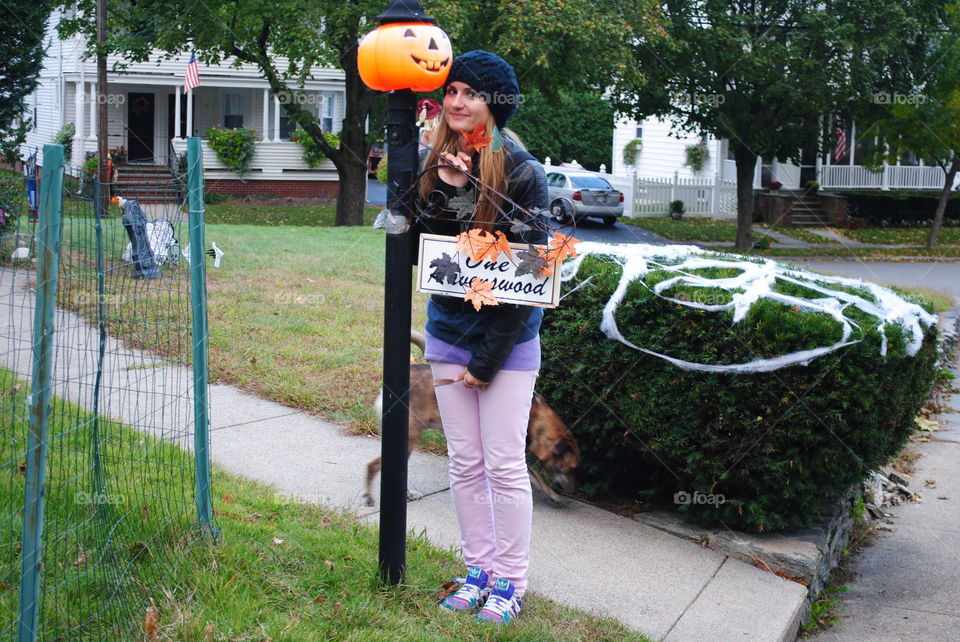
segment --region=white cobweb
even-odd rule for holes
[[[665,360],[685,370],[721,373],[749,373],[768,372],[794,365],[806,365],[815,359],[861,341],[853,332],[860,327],[844,313],[851,306],[880,320],[878,328],[881,338],[881,355],[886,356],[887,347],[886,324],[899,325],[906,336],[906,353],[912,358],[923,344],[924,328],[937,324],[936,317],[887,288],[857,279],[823,275],[785,266],[768,259],[746,260],[700,249],[694,246],[613,245],[591,242],[582,242],[577,245],[578,256],[561,267],[561,281],[568,281],[575,277],[584,258],[589,255],[603,255],[622,265],[622,275],[617,287],[605,305],[600,328],[606,336],[637,350]],[[733,323],[743,321],[752,304],[763,298],[832,317],[842,328],[841,338],[832,345],[736,364],[722,365],[698,363],[677,358],[635,345],[622,335],[615,320],[615,312],[625,296],[629,284],[637,279],[657,296],[679,305],[710,311],[733,310]],[[676,286],[699,288],[718,288],[731,293],[730,302],[714,304],[668,296],[661,294]],[[824,295],[815,299],[792,296],[773,291],[777,280],[798,285]],[[692,273],[705,268],[732,268],[741,271],[736,276],[725,278],[708,278]],[[665,270],[676,275],[648,287],[642,277],[655,270]],[[828,287],[832,284],[865,290],[876,300],[872,301],[859,295]]]

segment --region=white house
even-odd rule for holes
[[[147,62],[131,63],[124,71],[108,72],[108,85],[103,99],[108,110],[108,148],[124,147],[128,163],[166,167],[175,154],[185,153],[187,135],[204,137],[211,126],[254,128],[259,138],[250,173],[242,180],[218,161],[214,152],[203,142],[204,165],[207,185],[212,190],[227,193],[268,193],[311,196],[336,191],[337,173],[330,161],[311,169],[303,159],[302,147],[289,139],[292,131],[280,100],[270,92],[268,84],[255,66],[199,65],[200,86],[185,96],[183,85],[190,55],[186,54],[164,61],[158,51]],[[73,123],[76,129],[69,165],[78,168],[97,147],[97,82],[95,58],[84,60],[85,42],[81,36],[60,40],[55,27],[64,13],[56,11],[47,25],[45,42],[47,53],[38,88],[27,101],[35,124],[21,149],[22,158],[50,143],[63,125]],[[304,87],[297,100],[317,115],[324,130],[339,132],[346,107],[341,69],[318,69]],[[108,57],[108,71],[118,58]],[[278,66],[285,67],[285,61],[278,59]]]

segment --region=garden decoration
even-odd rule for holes
[[[417,107],[417,126],[426,131],[433,131],[438,127],[442,112],[442,107],[438,102],[432,99],[426,98],[419,101]]]
[[[122,211],[122,223],[132,246],[131,254],[134,272],[133,279],[154,279],[161,276],[147,235],[147,224],[146,217],[136,200],[128,200],[115,196],[115,201]]]
[[[854,279],[816,274],[782,265],[770,259],[747,260],[729,257],[690,246],[610,245],[599,243],[582,243],[575,260],[562,266],[561,280],[567,281],[575,277],[583,258],[589,255],[604,255],[622,265],[622,274],[617,287],[603,309],[601,329],[606,336],[639,351],[667,361],[682,369],[704,372],[738,374],[768,372],[795,365],[806,365],[814,360],[861,341],[854,333],[861,328],[847,310],[855,309],[880,319],[881,357],[886,355],[888,342],[885,328],[888,324],[903,327],[906,333],[906,354],[914,356],[923,344],[924,329],[936,325],[937,319],[918,305],[906,301],[888,288]],[[734,324],[744,321],[752,305],[763,299],[825,315],[835,320],[841,329],[841,338],[831,345],[735,364],[707,364],[681,359],[634,344],[625,338],[618,327],[614,316],[626,293],[629,285],[634,282],[641,283],[657,296],[678,305],[714,312],[732,310]],[[719,289],[730,293],[730,301],[723,303],[705,303],[692,299],[668,296],[662,293],[678,286]],[[823,295],[816,298],[787,295],[774,290],[778,281],[800,286]],[[710,278],[693,273],[708,268],[730,268],[741,271],[738,275],[724,278]],[[650,287],[641,278],[655,270],[664,270],[674,275]],[[844,288],[865,289],[875,300],[871,301]]]
[[[446,33],[435,24],[435,20],[427,17],[416,0],[395,2],[380,16],[381,26],[367,34],[359,43],[358,58],[359,72],[364,83],[372,89],[383,91],[403,90],[422,91],[431,91],[442,85],[449,71],[453,59],[451,43]]]

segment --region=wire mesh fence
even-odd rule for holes
[[[126,189],[104,212],[96,204],[100,191],[117,192],[116,182],[89,187],[47,159],[40,171],[40,223],[30,222],[24,177],[0,178],[0,203],[18,214],[0,235],[0,408],[3,418],[0,448],[0,517],[3,521],[0,548],[0,638],[43,639],[130,639],[142,633],[149,602],[177,589],[178,568],[187,551],[215,529],[209,519],[209,469],[206,432],[205,317],[203,290],[202,195],[199,161],[193,169],[198,187],[192,231],[182,181],[171,174],[153,174]],[[190,255],[186,250],[192,232],[202,244]]]

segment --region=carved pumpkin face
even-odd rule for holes
[[[435,25],[424,23],[392,23],[383,25],[367,34],[359,43],[358,58],[359,72],[364,83],[371,89],[385,91],[408,89],[419,92],[435,90],[444,84],[452,62],[452,46],[446,33]]]

